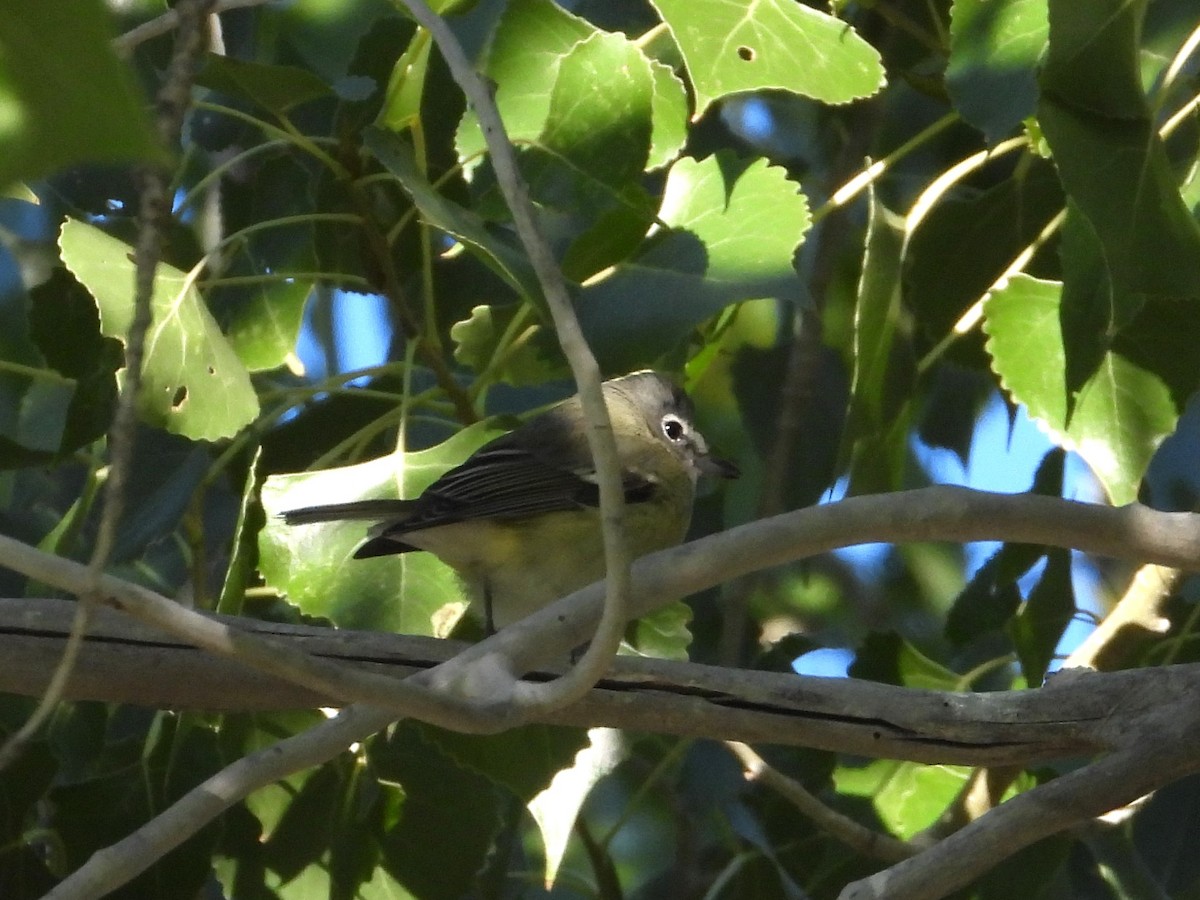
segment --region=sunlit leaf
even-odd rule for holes
[[[314,472],[272,476],[262,486],[262,504],[269,520],[260,535],[260,568],[270,584],[286,593],[289,600],[308,614],[326,617],[342,627],[431,635],[438,633],[433,620],[446,604],[465,600],[455,573],[430,553],[414,552],[361,560],[352,559],[353,550],[365,537],[370,523],[356,522],[287,526],[279,517],[285,510],[370,498],[415,497],[446,470],[464,459],[477,447],[500,432],[493,426],[481,425],[464,430],[439,446],[411,453],[399,453],[360,464]]]
[[[288,281],[254,293],[249,301],[242,305],[229,325],[228,341],[249,371],[264,371],[277,368],[294,352],[303,322],[305,307],[312,290],[312,284],[307,281]]]
[[[879,53],[858,35],[849,24],[812,7],[789,0],[767,0],[749,5],[721,0],[652,0],[681,50],[696,96],[697,116],[715,100],[734,93],[764,90],[786,90],[829,103],[843,103],[873,94],[883,86],[885,77]]]
[[[729,304],[744,300],[777,297],[796,299],[800,291],[791,260],[810,223],[807,200],[784,171],[761,160],[747,165],[724,153],[699,161],[683,158],[671,168],[658,218],[671,229],[657,237],[643,254],[620,265],[607,277],[588,285],[578,300],[578,313],[586,334],[609,369],[623,372],[650,363],[703,321]]]
[[[550,109],[551,97],[561,59],[577,43],[597,32],[593,25],[563,9],[551,0],[514,0],[508,3],[492,37],[483,66],[483,73],[496,84],[495,100],[510,139],[519,142],[536,138],[542,131]],[[464,117],[457,135],[457,145],[460,158],[466,160],[484,153],[485,143],[475,115],[469,111]]]
[[[165,264],[159,264],[152,301],[152,323],[146,338],[139,407],[146,420],[191,439],[212,440],[231,436],[258,416],[258,400],[247,372],[206,307],[205,303],[186,273]],[[133,315],[134,266],[131,247],[91,225],[68,218],[61,229],[59,243],[65,265],[97,300],[103,334],[125,340]]]
[[[687,660],[692,638],[690,627],[692,616],[691,607],[681,601],[674,601],[631,623],[626,630],[626,639],[638,654],[650,657],[666,659]]]
[[[1064,354],[1059,323],[1060,284],[1019,275],[986,299],[984,332],[988,335],[987,348],[1002,384],[1015,401],[1023,404],[1057,444],[1077,452],[1091,467],[1114,503],[1120,505],[1136,500],[1138,486],[1154,451],[1175,426],[1177,414],[1168,389],[1159,378],[1114,352],[1108,352],[1100,366],[1081,391],[1068,427],[1068,408],[1063,378]]]
[[[834,781],[839,793],[865,797],[871,800],[877,813],[889,832],[900,839],[908,839],[934,823],[963,787],[971,770],[967,767],[922,764],[887,760],[877,760],[860,767],[840,766],[835,770]]]
[[[541,833],[545,850],[545,884],[554,885],[567,846],[567,842],[584,801],[598,782],[624,760],[628,753],[626,741],[616,729],[596,728],[588,731],[590,743],[576,754],[573,765],[561,768],[548,787],[530,801],[528,805]]]

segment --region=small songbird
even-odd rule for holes
[[[492,632],[604,576],[604,555],[599,514],[599,493],[580,400],[576,395],[483,446],[464,462],[443,475],[414,500],[369,500],[295,509],[282,514],[289,525],[352,519],[377,521],[353,556],[359,559],[420,550],[431,552],[457,572],[471,596],[472,609]],[[626,503],[625,530],[632,558],[679,544],[688,529],[698,476],[738,477],[738,467],[711,454],[702,435],[694,428],[692,401],[670,379],[651,371],[642,371],[604,382],[602,389],[613,427]]]

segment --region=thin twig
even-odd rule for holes
[[[748,745],[737,741],[724,741],[725,745],[744,767],[746,780],[759,782],[792,803],[805,817],[860,855],[888,862],[896,862],[910,857],[919,852],[919,848],[885,833],[874,831],[825,805],[797,781],[783,774],[768,763]]]
[[[137,26],[112,41],[113,48],[120,56],[129,56],[138,45],[146,41],[165,34],[179,26],[180,22],[180,14],[178,6],[153,19]],[[272,0],[218,0],[215,9],[208,11],[214,14],[240,8],[264,5]]]
[[[57,706],[76,663],[104,569],[111,554],[123,510],[126,484],[132,464],[145,338],[151,323],[154,282],[164,233],[170,217],[170,173],[157,166],[148,166],[141,171],[138,243],[135,249],[135,278],[133,313],[125,343],[125,376],[108,435],[110,458],[109,473],[103,489],[101,517],[71,633],[56,672],[34,712],[0,749],[0,771],[7,767],[40,729]],[[157,127],[159,142],[165,148],[175,147],[189,103],[195,68],[205,44],[203,22],[213,4],[213,0],[180,0],[175,9],[179,27],[173,55],[157,99],[158,110]]]
[[[582,658],[565,676],[547,684],[520,684],[516,701],[530,711],[564,705],[583,695],[603,675],[620,644],[626,622],[630,591],[630,565],[623,527],[624,499],[614,435],[600,386],[601,372],[582,332],[562,276],[549,245],[539,230],[526,186],[518,170],[514,152],[490,90],[474,68],[450,28],[423,0],[398,0],[433,37],[454,78],[477,115],[489,151],[499,187],[508,204],[519,239],[526,250],[552,316],[559,341],[574,375],[586,421],[588,443],[595,465],[605,552],[607,596],[604,612]]]

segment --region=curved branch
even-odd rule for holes
[[[606,601],[585,639],[562,652],[587,644],[585,654],[569,672],[549,683],[537,685],[517,684],[514,701],[530,716],[567,704],[581,697],[601,677],[618,650],[629,615],[631,588],[630,559],[624,532],[624,495],[611,420],[600,388],[600,368],[584,336],[562,274],[549,243],[539,230],[526,184],[519,171],[513,148],[489,87],[475,70],[449,26],[422,0],[394,0],[404,6],[419,24],[428,30],[478,118],[499,187],[509,207],[517,234],[525,249],[548,306],[560,345],[574,375],[587,427],[586,438],[595,466],[599,495],[606,578]]]

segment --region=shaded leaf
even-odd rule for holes
[[[619,35],[597,33],[574,46],[560,61],[545,125],[539,137],[540,145],[560,157],[589,177],[618,190],[646,169],[650,138],[650,118],[653,84],[649,62],[634,45]]]
[[[1049,0],[1049,51],[1040,77],[1042,90],[1076,107],[1105,117],[1138,119],[1146,117],[1147,107],[1137,60],[1138,39],[1145,10],[1145,3],[1131,3],[1126,0],[1090,0],[1086,4],[1068,0]]]
[[[454,323],[448,332],[455,344],[454,355],[455,360],[474,369],[478,373],[488,372],[492,378],[516,386],[540,384],[553,379],[569,377],[569,370],[559,350],[556,337],[527,312],[528,308],[520,304],[474,306],[470,318]]]
[[[1188,297],[1200,303],[1200,226],[1183,203],[1167,156],[1150,119],[1108,119],[1052,97],[1043,97],[1037,117],[1051,148],[1064,186],[1079,212],[1088,219],[1101,243],[1110,276],[1116,288],[1115,297],[1155,294]],[[1118,327],[1130,318],[1134,310],[1116,309],[1112,318]]]
[[[1048,0],[955,0],[950,11],[950,54],[946,72],[946,86],[954,105],[965,119],[981,131],[989,143],[994,144],[1034,113],[1038,95],[1037,68],[1048,38]]]
[[[167,156],[157,142],[146,111],[146,102],[126,66],[117,59],[111,47],[112,31],[108,11],[100,0],[82,0],[69,4],[8,4],[0,18],[0,104],[5,110],[0,132],[0,186],[21,179],[30,181],[80,162],[166,162]]]
[[[411,145],[394,133],[370,127],[364,133],[364,145],[386,169],[396,176],[427,222],[459,240],[479,258],[526,298],[540,297],[540,288],[525,256],[505,239],[492,232],[477,213],[456,204],[438,192],[421,173]]]
[[[1007,267],[1061,209],[1064,198],[1054,166],[1043,160],[1035,159],[1008,178],[983,192],[944,198],[909,237],[904,260],[904,295],[906,304],[914,311],[918,328],[926,342],[933,345],[942,340],[968,309],[986,292]],[[976,331],[973,336],[955,341],[947,355],[955,361],[982,370],[987,363]]]
[[[903,242],[903,221],[884,207],[872,191],[865,250],[854,316],[853,372],[849,413],[842,439],[843,454],[849,464],[851,479],[849,493],[859,494],[899,488],[903,470],[908,458],[908,416],[903,414],[915,388],[916,363],[911,340],[911,319],[901,300],[900,276]]]
[[[311,70],[294,66],[277,65],[237,59],[229,55],[210,53],[196,79],[198,84],[247,101],[277,115],[283,115],[294,107],[309,101],[334,95],[332,88]]]
[[[503,798],[488,780],[455,762],[420,737],[412,724],[402,723],[387,742],[373,741],[370,752],[371,762],[380,778],[402,785],[405,798],[400,820],[385,832],[382,845],[384,868],[412,894],[425,900],[458,900],[469,893],[498,829]]]
[[[1046,568],[1011,624],[1013,640],[1026,682],[1032,686],[1041,684],[1060,641],[1076,610],[1075,598],[1071,579],[1071,556],[1069,551],[1056,549],[1048,552]]]
[[[947,638],[956,643],[964,643],[1002,627],[1017,613],[1022,599],[1017,582],[1047,554],[1047,548],[1037,545],[1006,542],[981,566],[954,602],[947,616],[945,631]],[[1062,495],[1065,454],[1060,448],[1046,454],[1038,468],[1030,493],[1057,497]]]
[[[915,646],[894,632],[885,633],[871,632],[857,651],[848,673],[851,677],[910,687],[949,691],[960,689],[960,680],[957,675],[919,651]]]
[[[423,739],[434,745],[458,765],[481,775],[527,803],[547,788],[558,772],[571,765],[578,752],[587,745],[586,733],[581,729],[537,724],[521,726],[494,735],[468,735],[421,724],[415,726]]]

